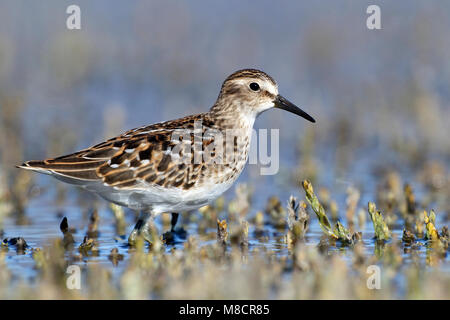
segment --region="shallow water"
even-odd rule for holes
[[[67,217],[70,228],[75,228],[74,238],[76,243],[72,252],[65,252],[68,261],[73,253],[78,253],[78,247],[82,242],[88,228],[90,209],[94,204],[98,208],[99,218],[98,255],[83,256],[81,261],[69,262],[83,266],[90,264],[97,264],[110,270],[113,277],[113,282],[117,282],[128,264],[130,255],[133,251],[127,244],[127,237],[135,224],[136,214],[130,210],[126,210],[127,231],[124,237],[117,237],[114,216],[103,199],[94,200],[84,192],[78,192],[74,186],[67,186],[67,195],[64,205],[56,205],[57,194],[55,186],[62,183],[47,176],[37,176],[33,193],[38,195],[29,202],[25,214],[31,223],[24,225],[18,225],[14,216],[6,218],[4,222],[4,238],[23,237],[29,246],[24,252],[18,252],[11,246],[7,249],[6,264],[11,271],[15,280],[24,280],[32,287],[37,272],[30,248],[46,247],[53,239],[63,237],[59,227],[63,217]],[[364,227],[355,226],[355,230],[362,232],[365,258],[379,254],[382,250],[373,239],[374,235],[372,223],[367,212],[367,202],[376,200],[376,189],[380,181],[374,170],[380,163],[380,154],[385,155],[383,159],[387,166],[394,167],[405,182],[411,183],[418,202],[424,197],[425,189],[415,181],[415,172],[406,166],[394,155],[375,145],[365,145],[358,150],[354,159],[348,162],[346,170],[338,170],[336,163],[336,154],[319,144],[315,161],[319,162],[318,178],[314,186],[318,190],[321,186],[329,189],[331,198],[337,202],[341,221],[345,226],[346,191],[349,186],[355,186],[361,194],[357,210],[362,207],[367,214]],[[280,171],[274,176],[260,176],[258,165],[248,165],[234,187],[225,193],[226,203],[235,197],[235,186],[239,183],[246,183],[252,191],[250,211],[245,218],[249,223],[258,211],[263,211],[270,196],[277,196],[285,207],[290,194],[301,200],[305,199],[304,191],[292,181],[292,174],[298,164],[298,155],[290,145],[296,145],[298,137],[289,136],[280,141]],[[249,248],[246,255],[250,260],[255,249],[274,251],[277,258],[285,257],[290,259],[292,255],[283,239],[288,229],[279,230],[269,223],[270,219],[266,213],[264,219],[264,231],[267,237],[257,237],[254,232],[256,227],[250,222],[249,235]],[[208,228],[205,233],[198,233],[198,221],[203,218],[199,212],[180,216],[177,227],[182,227],[187,231],[187,235],[196,237],[200,246],[208,245],[216,241],[216,228]],[[311,219],[305,242],[306,246],[317,247],[323,235],[315,215],[310,209]],[[328,248],[328,254],[339,254],[350,266],[353,262],[354,253],[351,247],[343,247],[339,243]],[[445,214],[432,202],[427,209],[436,208],[438,230],[449,222],[444,220]],[[423,245],[413,252],[419,256],[420,263],[429,268],[425,263],[428,249],[425,242],[421,241]],[[116,266],[109,260],[108,256],[114,247],[125,257]],[[177,237],[175,243],[166,245],[167,252],[173,249],[184,250],[185,239]],[[412,263],[411,252],[402,251],[402,269]],[[402,236],[403,221],[399,219],[393,232],[397,242]],[[450,272],[450,262],[448,256],[436,267],[446,272]],[[405,275],[399,272],[394,280],[400,289],[405,287]],[[160,234],[166,232],[159,217],[154,221]],[[222,212],[217,218],[227,219],[226,213]],[[286,277],[293,270],[285,270]],[[263,118],[260,128],[266,124]]]
[[[16,279],[22,279],[33,285],[33,279],[37,272],[31,253],[31,248],[43,247],[49,244],[52,239],[63,237],[59,228],[63,215],[67,217],[70,228],[77,229],[73,234],[76,243],[72,252],[76,253],[87,231],[89,216],[88,211],[76,205],[67,205],[62,210],[52,204],[52,191],[38,197],[30,202],[27,211],[27,215],[30,219],[30,225],[17,225],[13,217],[7,218],[4,223],[4,237],[9,238],[21,236],[26,240],[28,247],[24,252],[18,252],[12,245],[7,249],[6,264]],[[95,263],[110,269],[115,282],[127,265],[128,258],[133,249],[129,248],[127,244],[127,236],[132,229],[136,218],[134,212],[126,210],[126,220],[128,224],[126,236],[118,237],[115,227],[115,220],[112,212],[104,205],[100,205],[98,212],[99,218],[98,255],[83,256],[82,261],[74,262],[74,264],[82,265]],[[250,224],[249,233],[249,249],[246,255],[251,258],[254,249],[264,249],[273,251],[279,257],[289,257],[289,248],[282,238],[287,231],[274,228],[265,217],[266,222],[264,226],[265,238],[255,236],[255,225]],[[196,222],[203,217],[198,213],[193,213],[186,216],[181,215],[178,221],[177,228],[182,227],[186,230],[188,236],[194,236],[198,238],[200,246],[209,244],[216,241],[214,237],[207,236],[216,233],[216,228],[208,228],[203,235],[199,235]],[[364,255],[368,257],[376,254],[377,250],[374,236],[372,223],[367,215],[364,229],[355,226],[357,231],[361,231],[363,235]],[[306,246],[317,246],[324,235],[313,212],[311,222],[305,240]],[[255,191],[253,198],[254,205],[245,219],[250,220],[258,210],[263,210],[268,196],[273,193],[261,188]],[[337,253],[350,265],[355,255],[351,248],[338,245],[328,247],[329,253]],[[120,254],[124,254],[124,259],[116,266],[107,258],[112,248],[117,248]],[[186,239],[176,236],[175,243],[166,245],[166,251],[174,249],[183,250]],[[421,261],[425,261],[427,250],[425,241],[421,241],[424,245],[419,247],[416,251]],[[437,266],[446,272],[450,272],[450,263],[448,256]],[[403,265],[406,266],[411,263],[411,253],[402,252]],[[169,230],[164,230],[160,216],[154,222],[160,234]],[[393,233],[397,239],[401,239],[403,231],[399,228],[395,228]],[[299,189],[292,188],[292,193],[300,199],[304,199]],[[69,189],[70,202],[76,202],[75,192]],[[441,226],[445,223],[438,214],[437,225]],[[287,201],[288,195],[280,198],[283,204]],[[229,191],[226,198],[233,198],[233,191]],[[218,217],[227,219],[226,215],[223,213]],[[398,278],[399,285],[403,285],[403,280]],[[402,225],[402,221],[398,221],[398,225]],[[71,252],[66,252],[68,258]],[[340,202],[345,201],[343,196]],[[345,206],[340,203],[341,208]]]
[[[56,192],[56,184],[62,183],[47,176],[38,176],[35,193],[39,194],[29,202],[26,215],[31,223],[27,225],[17,225],[13,216],[4,220],[4,238],[23,237],[29,246],[24,253],[17,252],[13,246],[8,249],[6,263],[17,278],[28,279],[31,283],[36,273],[30,248],[45,247],[53,239],[63,237],[59,227],[63,216],[67,217],[70,228],[77,229],[73,235],[75,240],[74,252],[76,252],[87,231],[90,211],[86,207],[92,206],[92,199],[72,186],[67,186],[67,197],[65,206],[55,206]],[[366,210],[367,202],[375,200],[377,178],[372,169],[379,160],[379,149],[367,147],[358,151],[363,156],[349,163],[351,169],[346,171],[345,176],[339,174],[335,162],[335,155],[326,150],[319,150],[321,165],[327,170],[321,170],[316,187],[326,186],[330,190],[331,198],[337,202],[341,221],[345,226],[346,190],[350,185],[355,186],[362,192],[357,208],[364,208],[367,214],[364,228],[355,227],[356,231],[362,231],[365,257],[369,257],[378,253],[372,223]],[[280,143],[280,170],[276,175],[268,176],[254,175],[255,169],[259,172],[259,166],[248,165],[235,185],[239,183],[246,183],[252,190],[250,210],[245,219],[249,222],[257,211],[263,211],[270,196],[276,195],[285,207],[290,194],[301,200],[305,199],[304,190],[293,184],[291,176],[298,160],[294,152],[289,152],[286,144],[295,143],[295,136]],[[81,262],[73,262],[80,265],[91,263],[99,264],[110,269],[114,277],[119,276],[125,268],[131,251],[127,244],[127,237],[135,224],[136,214],[130,210],[125,210],[128,227],[125,236],[119,238],[116,233],[114,216],[103,200],[95,200],[98,205],[99,220],[98,255],[92,256],[84,256]],[[249,247],[248,254],[251,258],[253,250],[257,248],[271,250],[279,257],[289,256],[289,249],[283,238],[288,229],[277,230],[269,222],[269,217],[265,214],[264,232],[268,235],[267,239],[255,236],[255,227],[251,222],[249,228]],[[203,217],[197,212],[186,216],[180,215],[176,228],[182,227],[187,231],[187,235],[197,237],[201,246],[216,241],[198,233],[197,222]],[[311,210],[310,224],[305,241],[307,246],[317,246],[323,235],[315,215]],[[329,247],[329,253],[337,253],[351,265],[354,254],[350,248],[338,245]],[[112,248],[117,248],[120,254],[124,254],[124,259],[116,266],[107,258]],[[165,246],[168,252],[173,248],[183,250],[186,239],[176,238],[176,243]],[[416,197],[420,200],[425,195],[422,186],[411,179]],[[398,240],[402,238],[403,221],[399,219],[393,233]],[[422,241],[424,245],[414,252],[420,256],[421,263],[425,261],[427,250],[426,243]],[[412,170],[404,166],[399,168],[399,174],[403,177],[414,177]],[[449,223],[443,219],[445,215],[437,210],[437,225],[440,229]],[[450,272],[450,263],[448,255],[438,267]],[[407,266],[411,261],[411,253],[402,252],[403,265]],[[236,194],[233,187],[225,193],[226,202],[232,200]],[[160,234],[165,233],[160,216],[154,222]],[[391,163],[399,162],[397,158],[387,154],[384,160]],[[216,233],[216,228],[209,228],[204,234]],[[222,212],[217,218],[227,219],[226,213]],[[404,280],[398,278],[399,284]],[[65,256],[70,257],[70,251]],[[430,209],[436,204],[432,203]]]

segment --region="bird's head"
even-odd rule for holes
[[[312,122],[316,122],[313,118],[305,112],[286,99],[278,93],[278,86],[274,79],[262,71],[254,69],[244,69],[231,74],[223,83],[219,96],[212,110],[218,112],[228,112],[234,110],[240,113],[250,115],[255,117],[267,110],[273,108],[279,108],[296,114]]]

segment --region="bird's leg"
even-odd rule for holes
[[[135,226],[128,239],[128,243],[131,245],[134,245],[137,237],[141,235],[146,241],[151,242],[150,227],[154,217],[154,214],[150,212],[141,212],[141,213],[137,222]]]
[[[171,216],[172,214],[171,221],[171,232],[175,232],[175,227],[179,217],[179,214],[177,213],[172,213]]]
[[[166,243],[174,243],[176,234],[180,236],[181,233],[182,237],[185,237],[185,232],[183,228],[179,228],[178,230],[175,230],[175,227],[177,223],[179,217],[179,213],[171,213],[171,227],[170,231],[164,233],[163,235],[163,239],[164,239]]]

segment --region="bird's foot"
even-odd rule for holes
[[[142,212],[135,226],[128,239],[128,244],[132,246],[136,245],[136,240],[138,237],[142,237],[146,242],[152,243],[152,238],[151,234],[150,229],[153,229],[152,225],[153,215],[150,213]]]
[[[128,243],[130,246],[134,246],[138,237],[141,237],[146,241],[150,243],[152,243],[152,239],[151,234],[149,230],[149,228],[141,229],[136,229],[135,227],[131,233],[128,238]]]
[[[165,232],[163,235],[163,240],[168,244],[179,242],[181,240],[185,240],[187,236],[187,231],[182,227],[176,229],[174,228],[173,228],[169,231]]]

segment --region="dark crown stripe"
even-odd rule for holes
[[[242,78],[255,78],[266,79],[270,81],[275,85],[276,85],[276,83],[274,79],[270,76],[264,72],[256,69],[245,69],[237,71],[229,76],[224,82],[224,83],[228,81],[237,79]]]

